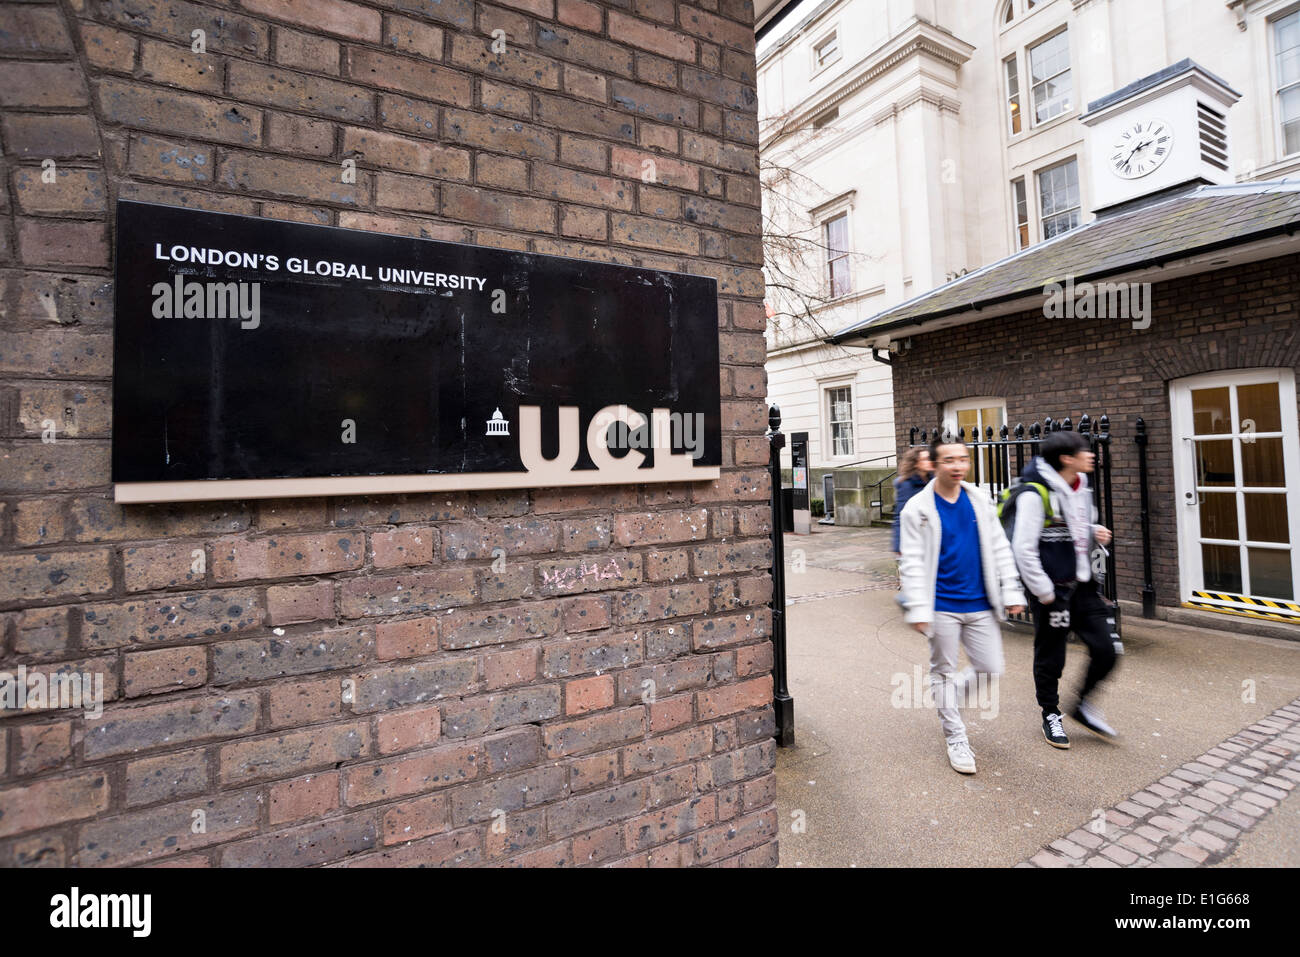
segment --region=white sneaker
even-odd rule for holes
[[[972,750],[967,739],[960,739],[955,741],[949,741],[947,747],[950,764],[954,770],[964,774],[976,774],[976,765]]]
[[[1075,720],[1094,733],[1107,738],[1117,738],[1117,731],[1107,724],[1100,709],[1084,701],[1080,701],[1072,716]]]

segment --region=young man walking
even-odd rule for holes
[[[964,481],[971,462],[965,443],[937,438],[929,450],[936,477],[909,500],[900,515],[900,603],[905,608],[904,620],[929,638],[931,663],[929,679],[937,704],[951,766],[960,773],[976,773],[975,760],[958,707],[978,680],[991,680],[1004,671],[1000,619],[1023,610],[1024,600],[1010,546],[986,491]],[[956,676],[959,649],[964,647],[972,667]]]
[[[1065,665],[1067,633],[1072,629],[1089,650],[1090,660],[1071,718],[1104,738],[1117,736],[1090,696],[1115,665],[1116,655],[1108,623],[1108,611],[1090,564],[1094,541],[1103,546],[1111,541],[1111,531],[1095,523],[1097,517],[1086,475],[1094,470],[1095,458],[1085,438],[1071,431],[1052,432],[1042,443],[1041,454],[1026,467],[1014,498],[1013,551],[1025,588],[1029,593],[1035,628],[1033,671],[1044,737],[1054,747],[1065,749],[1071,746],[1063,725],[1057,686]]]

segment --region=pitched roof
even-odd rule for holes
[[[1226,185],[1204,185],[1139,205],[1128,203],[1082,226],[996,262],[834,333],[827,341],[836,343],[967,311],[977,311],[993,304],[1042,293],[1044,287],[1072,276],[1076,282],[1094,280],[1283,233],[1290,235],[1300,228],[1300,179]]]

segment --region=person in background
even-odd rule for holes
[[[909,448],[903,455],[899,462],[898,475],[894,483],[895,493],[894,511],[895,515],[892,533],[892,550],[896,557],[900,557],[900,519],[902,511],[908,500],[928,483],[933,476],[934,466],[927,447]]]

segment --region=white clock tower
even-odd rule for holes
[[[1094,213],[1141,196],[1189,183],[1229,183],[1234,181],[1227,134],[1227,111],[1241,96],[1220,79],[1191,60],[1185,59],[1089,104],[1086,113],[1080,118],[1087,130],[1087,146]]]

